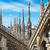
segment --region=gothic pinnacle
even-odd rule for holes
[[[18,23],[18,15],[17,17],[17,25]]]
[[[49,0],[48,1],[49,3]]]
[[[22,9],[22,22],[24,22],[24,9]]]
[[[43,0],[40,1],[43,2]]]
[[[29,1],[28,8],[28,21],[30,21],[30,3]]]
[[[10,31],[12,31],[12,19],[10,17]]]
[[[0,13],[2,13],[2,9],[0,9]]]
[[[20,24],[20,12],[19,14],[19,26]]]
[[[48,4],[49,4],[49,0],[48,0]]]
[[[20,40],[21,37],[21,23],[20,16],[20,12],[19,14],[19,22],[18,31],[18,35],[17,35]]]
[[[13,29],[13,32],[15,36],[16,34],[16,19],[14,17]]]
[[[21,39],[24,39],[25,37],[25,29],[24,18],[24,9],[22,9],[22,28],[21,33],[22,31],[21,35]]]
[[[41,0],[40,12],[40,16],[42,16],[44,12],[44,5],[43,0]]]
[[[31,30],[31,26],[30,15],[30,3],[29,1],[28,8],[28,17],[27,28],[27,32],[26,39],[30,39],[32,33]]]
[[[2,9],[0,9],[0,20],[1,18],[0,23],[0,27],[2,24]]]

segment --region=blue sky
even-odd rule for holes
[[[33,26],[37,25],[40,15],[40,4],[41,0],[5,0],[0,0],[0,8],[2,8],[2,17],[3,25],[7,27],[10,25],[10,18],[12,18],[12,26],[13,24],[13,19],[18,17],[17,16],[17,14],[19,18],[19,11],[21,14],[21,24],[22,22],[22,10],[24,7],[24,15],[25,21],[25,25],[27,25],[28,15],[28,2],[30,1],[31,5],[30,3],[30,10],[31,16],[30,14],[31,18],[32,26]],[[44,4],[48,3],[47,2],[47,0],[44,0]]]

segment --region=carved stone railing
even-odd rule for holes
[[[19,49],[20,47],[20,50],[24,50],[22,49],[27,50],[29,50],[27,46],[23,43],[18,40],[14,37],[9,29],[2,25],[1,24],[0,30],[0,34],[1,34],[7,38],[7,40],[8,40],[12,43],[17,46],[17,44]]]
[[[43,23],[44,20],[45,20],[46,17],[47,17],[47,12],[49,8],[48,8],[50,4],[50,2],[46,10],[44,13],[42,17],[41,22],[39,24],[36,31],[35,31],[34,35],[31,37],[31,40],[30,39],[29,46],[31,49],[32,45],[34,42],[37,36],[36,35],[37,35],[36,33],[37,33],[37,31],[39,31],[38,29],[39,29],[39,26],[42,25],[41,23]],[[46,17],[45,16],[46,16]],[[36,36],[36,37],[35,37]]]

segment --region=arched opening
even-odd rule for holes
[[[1,46],[0,49],[1,50],[2,50]]]
[[[43,41],[42,44],[42,48],[43,50],[47,50],[46,43],[46,41]]]

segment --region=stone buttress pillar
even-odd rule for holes
[[[46,44],[47,50],[50,50],[50,44]]]
[[[2,50],[8,50],[7,43],[7,39],[6,38],[2,36],[1,42],[1,46]]]
[[[40,41],[40,37],[38,35],[37,40],[37,44],[38,50],[40,50],[40,46],[39,45]]]

